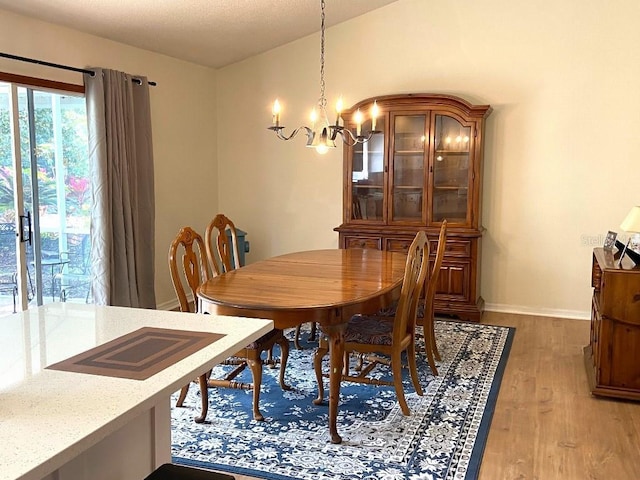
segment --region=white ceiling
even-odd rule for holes
[[[0,0],[0,8],[141,48],[199,64],[217,68],[236,62],[319,31],[320,27],[320,0]],[[327,28],[398,0],[327,0],[325,10]]]

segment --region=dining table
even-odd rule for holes
[[[274,321],[274,328],[283,329],[295,327],[308,322],[317,322],[321,330],[329,339],[329,432],[331,442],[337,444],[343,442],[337,430],[337,419],[343,366],[344,334],[349,319],[356,314],[370,314],[393,304],[399,298],[405,269],[406,253],[366,249],[324,249],[290,253],[258,261],[209,279],[200,286],[197,293],[200,313],[268,319]]]

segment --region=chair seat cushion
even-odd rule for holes
[[[261,349],[265,345],[270,343],[274,341],[278,338],[283,335],[283,331],[278,329],[274,329],[269,332],[250,344],[245,347],[248,349]]]
[[[382,317],[375,315],[368,316],[360,315],[355,315],[349,320],[345,334],[345,342],[379,345],[391,345],[392,341],[393,321],[389,321],[389,317]]]

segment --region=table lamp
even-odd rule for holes
[[[620,226],[622,230],[630,234],[640,234],[640,206],[634,206],[627,215],[623,221]],[[633,235],[630,235],[624,248],[621,254],[619,261],[619,265],[621,265],[622,260],[628,248],[630,242]]]

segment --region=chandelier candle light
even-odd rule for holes
[[[325,1],[321,0],[321,45],[320,68],[320,96],[317,107],[313,109],[310,116],[311,126],[302,126],[297,128],[288,136],[283,133],[285,127],[280,125],[281,107],[279,101],[275,100],[272,110],[272,124],[268,129],[274,131],[280,140],[291,140],[303,129],[307,136],[307,147],[315,148],[318,153],[323,154],[331,148],[336,148],[335,140],[339,134],[344,142],[351,146],[369,141],[373,135],[381,132],[376,129],[376,121],[379,114],[379,109],[375,100],[371,109],[371,129],[366,135],[362,135],[362,125],[364,121],[364,114],[358,109],[354,114],[353,119],[357,125],[355,134],[350,130],[341,125],[341,114],[343,110],[342,98],[338,99],[335,109],[336,117],[335,124],[330,124],[326,110],[327,102],[325,96],[324,63],[325,39]]]

